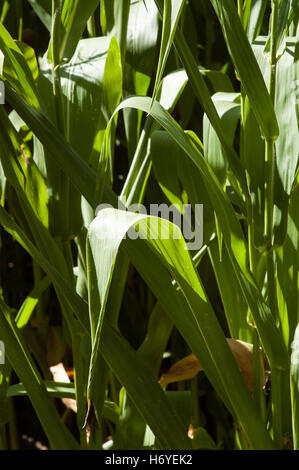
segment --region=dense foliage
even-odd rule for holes
[[[0,204],[1,246],[0,291],[0,448],[108,449],[299,449],[299,128],[299,9],[298,0],[2,0],[0,15],[0,77],[5,89],[5,104],[0,105]],[[155,204],[174,205],[181,214],[190,204],[193,216],[192,229],[203,230],[202,246],[189,249],[174,216],[170,220],[145,213]],[[203,220],[195,217],[199,203],[203,205]],[[100,203],[108,206],[96,213]]]

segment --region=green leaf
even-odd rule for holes
[[[22,97],[15,92],[8,84],[6,87],[6,96],[8,101],[14,108],[36,135],[40,141],[44,144],[49,152],[49,157],[71,178],[72,182],[91,204],[95,206],[95,185],[96,177],[95,173],[88,165],[57,131],[55,127],[45,116],[45,115],[27,104]]]
[[[59,0],[56,11],[59,18],[58,26],[55,33],[58,36],[54,38],[56,43],[58,59],[58,64],[69,61],[72,57],[79,41],[83,33],[89,18],[93,13],[99,4],[99,0],[88,0],[84,2],[77,0],[66,0],[63,2],[62,9]],[[53,37],[48,48],[48,57],[49,61],[53,61],[52,52],[52,45]]]
[[[159,29],[158,12],[154,0],[146,0],[146,3],[142,0],[135,0],[137,1],[131,2],[128,21],[127,34],[127,39],[126,60],[131,67],[135,70],[151,76],[152,70],[152,66],[155,60],[157,40],[158,40]]]
[[[258,329],[261,340],[270,363],[282,368],[286,366],[287,357],[281,334],[277,329],[273,318],[271,312],[265,303],[261,294],[247,266],[247,253],[246,246],[241,227],[234,211],[227,197],[217,179],[196,145],[183,131],[173,118],[156,102],[152,105],[149,98],[135,97],[131,97],[121,103],[115,112],[124,107],[136,107],[152,115],[156,120],[169,134],[196,165],[199,169],[203,177],[205,186],[211,202],[214,207],[227,249],[248,305],[251,310]],[[109,125],[106,132],[109,133]],[[277,339],[273,342],[273,336]]]
[[[253,331],[247,323],[247,304],[245,300],[237,278],[229,258],[225,246],[222,250],[222,255],[220,261],[218,247],[215,239],[209,246],[209,253],[219,288],[230,333],[232,338],[239,339],[248,343],[253,343],[252,339]]]
[[[115,0],[104,0],[101,4],[101,17],[102,27],[106,35],[111,36],[109,37],[115,36],[119,45],[121,53],[121,62],[124,69],[125,66],[125,62],[127,46],[128,28],[129,13],[131,9],[130,6],[130,0],[124,0],[120,3]]]
[[[127,107],[135,107],[141,109],[145,112],[149,113],[169,134],[174,140],[197,166],[204,177],[206,188],[213,203],[218,199],[215,205],[215,209],[219,218],[223,222],[221,226],[226,238],[228,244],[235,254],[242,269],[246,272],[246,247],[240,225],[230,204],[215,176],[201,153],[190,138],[186,135],[174,119],[156,102],[151,106],[150,98],[135,97],[131,97],[121,103],[117,110]]]
[[[20,49],[23,54],[26,61],[30,69],[33,78],[35,83],[38,78],[39,75],[39,71],[38,64],[34,49],[27,44],[23,42],[19,41],[15,41],[15,43]]]
[[[153,133],[157,127],[157,125],[153,119],[149,117],[146,122],[136,149],[129,173],[123,187],[120,198],[123,200],[125,199],[127,204],[142,202],[151,166],[150,144]],[[159,96],[159,100],[163,107],[171,113],[176,105],[184,90],[188,80],[188,78],[184,70],[180,70],[172,73],[163,78],[163,79],[158,92]]]
[[[288,0],[279,0],[280,5],[279,6],[278,26],[277,39],[277,51],[278,51],[282,43],[285,36],[287,27],[288,25],[289,15],[293,7],[292,8],[292,4],[293,3]]]
[[[247,2],[250,8],[249,18],[248,19],[246,28],[248,37],[250,43],[252,43],[260,33],[267,4],[267,0],[252,0],[252,2]]]
[[[90,162],[92,148],[98,133],[104,130],[111,115],[121,98],[122,82],[122,76],[119,49],[115,38],[105,37],[99,37],[80,40],[73,56],[69,63],[60,67],[61,85],[64,98],[64,103],[66,126],[66,138],[83,159]],[[47,88],[43,85],[43,97],[45,101],[52,91],[52,75],[51,68],[44,57],[42,64],[41,72],[48,82]]]
[[[286,234],[287,226],[287,213],[289,198],[296,172],[299,159],[299,144],[298,121],[296,113],[296,99],[294,99],[295,93],[290,92],[294,87],[299,68],[299,62],[296,58],[295,53],[295,49],[297,41],[295,38],[288,38],[286,44],[286,48],[276,65],[276,76],[277,84],[275,96],[275,109],[277,114],[280,131],[279,137],[275,143],[276,156],[275,163],[274,196],[274,243],[278,246],[282,245]],[[260,37],[254,42],[253,47],[255,53],[260,67],[263,73],[265,80],[269,80],[270,67],[268,62],[267,57],[264,53],[264,48],[267,38]],[[256,172],[256,178],[261,178],[261,172]]]
[[[153,92],[152,97],[153,101],[156,97],[157,91],[163,75],[168,57],[173,41],[173,40],[185,2],[185,0],[171,1],[173,0],[164,0],[163,23],[162,37],[161,41],[159,60],[156,75],[155,83]]]
[[[22,304],[15,319],[16,324],[19,329],[24,328],[29,321],[32,314],[40,298],[43,293],[50,285],[50,281],[49,277],[45,276],[32,290],[26,298]]]
[[[103,101],[102,105],[107,114],[108,120],[119,103],[122,95],[122,71],[121,56],[119,47],[116,39],[112,36],[107,54],[103,79]]]
[[[165,391],[166,395],[180,419],[184,426],[187,435],[189,425],[191,421],[191,391]],[[148,427],[146,427],[143,445],[147,448],[152,448],[153,445],[155,449],[162,450],[160,446],[158,441]],[[194,441],[192,441],[192,446],[194,449]]]
[[[276,259],[277,267],[277,290],[279,313],[284,340],[288,348],[293,338],[298,321],[299,307],[299,222],[298,210],[299,200],[299,186],[298,184],[291,195],[289,207],[287,233],[285,240],[284,245],[277,250],[277,255]]]
[[[182,150],[176,144],[168,135],[165,131],[155,131],[151,141],[151,158],[152,158],[155,175],[160,186],[171,204],[177,205],[181,212],[183,211],[182,195],[182,191],[179,179],[177,175],[178,171],[177,167],[179,158]]]
[[[32,106],[39,108],[39,102],[33,76],[25,58],[21,50],[4,27],[0,22],[0,48],[4,55],[5,60],[4,64],[5,64],[3,72],[4,76],[26,100]]]
[[[221,144],[217,135],[205,113],[204,117],[203,128],[203,136],[204,154],[206,159],[221,183],[224,184],[226,180],[227,170],[228,168],[227,161],[223,152]],[[224,130],[231,146],[233,146],[234,138],[237,125],[240,118],[240,105],[236,102],[239,96],[238,94],[230,93],[217,93],[213,95],[214,103],[219,116],[222,121]]]
[[[219,19],[227,46],[242,85],[249,99],[257,120],[261,128],[263,136],[267,139],[276,140],[279,134],[279,128],[273,105],[264,80],[245,33],[241,22],[239,18],[235,4],[233,0],[210,0],[213,6]]]
[[[182,214],[183,210],[183,204],[191,203],[193,211],[195,211],[195,204],[203,204],[204,210],[204,222],[203,239],[206,244],[215,230],[214,209],[211,204],[209,197],[205,188],[202,176],[197,166],[188,157],[171,137],[164,131],[155,131],[152,135],[150,153],[153,163],[153,169],[158,183],[171,204],[177,204]]]
[[[243,116],[243,130],[241,136],[241,158],[246,168],[246,172],[251,203],[251,210],[248,214],[253,231],[253,240],[255,247],[264,248],[266,243],[264,226],[265,220],[264,211],[265,213],[265,143],[261,136],[260,129],[255,117],[251,106],[247,97],[244,99]]]
[[[196,449],[217,450],[217,448],[213,440],[204,428],[200,427],[195,429],[194,433],[193,448]]]
[[[66,298],[71,311],[75,311],[76,315],[80,322],[83,329],[89,332],[87,305],[85,301],[76,293],[65,279],[65,269],[60,263],[60,259],[56,260],[56,266],[53,266],[45,256],[32,242],[7,212],[4,208],[0,207],[0,223],[13,237],[21,245],[49,276],[58,294],[61,294],[62,298]],[[69,316],[68,318],[70,326],[72,324],[73,316]],[[47,241],[50,249],[51,245],[49,238]],[[52,260],[53,258],[53,249],[52,251]]]
[[[124,383],[129,393],[133,394],[134,403],[137,397],[138,408],[141,409],[141,413],[146,417],[150,414],[150,419],[147,420],[153,430],[156,430],[158,436],[160,427],[165,430],[166,424],[162,426],[161,410],[158,409],[157,415],[153,414],[149,408],[144,396],[145,389],[150,391],[149,397],[156,396],[152,392],[152,387],[148,384],[152,380],[156,390],[159,390],[160,400],[158,397],[158,404],[162,400],[161,405],[161,409],[165,409],[166,417],[170,415],[172,417],[170,422],[173,426],[173,411],[168,411],[167,404],[163,398],[163,393],[160,388],[144,369],[143,362],[139,369],[137,364],[133,366],[135,353],[130,350],[128,358],[126,355],[126,346],[122,345],[122,349],[120,353],[118,351],[118,337],[108,325],[104,330],[108,332],[104,336],[108,338],[107,342],[101,340],[101,348],[103,348],[104,356],[122,383]],[[33,256],[41,265],[45,271],[56,279],[59,292],[61,292],[67,303],[71,303],[72,309],[79,317],[86,318],[86,313],[85,304],[68,285],[58,271],[47,262],[43,258],[28,241],[18,228],[9,219],[2,210],[1,213],[1,222],[10,232],[13,228],[15,238],[27,247]],[[159,440],[165,444],[166,448],[188,448],[188,444],[184,436],[185,444],[178,444],[176,438],[171,439],[162,436]],[[119,353],[124,359],[126,367],[119,360]],[[132,378],[132,371],[134,371],[133,376],[136,383],[131,384]],[[87,329],[88,327],[84,319],[83,324]],[[145,382],[140,383],[141,376]],[[180,436],[180,431],[176,436]],[[127,386],[128,381],[131,383]]]
[[[249,420],[244,415],[244,409],[250,408],[252,413],[256,413],[247,389],[234,360],[198,277],[194,269],[188,253],[186,249],[178,227],[165,220],[127,212],[110,209],[103,209],[89,227],[88,261],[89,267],[90,291],[90,312],[92,331],[92,352],[88,382],[89,397],[92,398],[93,388],[93,379],[98,351],[101,342],[105,336],[105,333],[101,334],[105,324],[104,317],[105,309],[113,268],[120,243],[128,230],[137,224],[143,238],[147,238],[145,242],[150,244],[152,250],[158,254],[176,280],[192,309],[192,315],[196,321],[198,330],[205,340],[210,358],[216,365],[219,378],[226,392],[231,399],[231,404],[253,443],[255,439],[251,433]],[[226,364],[227,374],[222,367],[218,368],[220,363]],[[260,428],[262,439],[269,440]],[[242,390],[242,406],[238,403],[240,399],[240,390]],[[202,363],[208,359],[200,357],[199,359]],[[166,231],[168,235],[170,229],[170,237],[166,239]],[[238,390],[238,398],[235,394],[234,390]],[[243,406],[246,399],[247,405]],[[174,316],[174,322],[178,321]],[[235,386],[231,384],[235,380]]]
[[[47,190],[45,182],[36,165],[33,159],[28,146],[23,142],[13,126],[8,116],[3,108],[0,111],[0,120],[1,124],[0,139],[3,153],[0,156],[4,173],[6,177],[21,197],[26,196],[26,203],[30,205],[35,214],[46,228],[48,225]]]
[[[47,391],[48,395],[54,398],[65,398],[76,399],[75,387],[73,383],[59,382],[48,381],[44,381],[44,384]],[[112,422],[116,424],[119,418],[119,410],[116,404],[110,401],[105,400],[103,411],[103,416],[108,419]],[[12,385],[7,388],[7,398],[12,397],[27,396],[27,391],[22,383]]]
[[[153,0],[147,0],[146,4],[143,0],[137,0],[130,3],[126,35],[126,61],[124,69],[124,85],[123,96],[132,95],[146,95],[151,81],[152,65],[156,60],[156,49],[158,38],[159,28],[158,13],[155,4]],[[129,160],[132,160],[140,134],[140,130],[142,114],[140,111],[133,109],[125,109],[123,112],[128,148]],[[110,21],[111,25],[109,34],[115,34],[118,39],[120,32],[124,33],[124,27],[120,27],[118,18],[121,13],[118,0],[110,0],[105,2],[109,10],[115,9],[114,18],[110,11]]]
[[[161,388],[157,383],[155,378],[150,368],[132,349],[126,341],[107,324],[103,326],[103,333],[100,347],[104,355],[105,359],[113,370],[120,383],[124,385],[129,395],[159,441],[164,449],[191,449],[191,444],[182,428],[179,418]]]
[[[234,149],[229,144],[220,119],[217,112],[214,104],[211,98],[209,90],[202,75],[198,69],[198,65],[182,33],[178,27],[176,33],[174,40],[175,46],[178,52],[181,61],[189,78],[191,86],[195,95],[204,109],[220,140],[225,152],[226,157],[242,188],[245,194],[247,194],[247,187],[244,169]],[[161,0],[155,0],[156,3],[162,12],[162,4]]]
[[[50,0],[28,0],[35,12],[48,30],[49,32],[51,31],[52,17],[51,19],[52,7],[52,1]]]
[[[73,383],[62,382],[44,381],[44,385],[49,395],[55,398],[68,398],[75,399],[75,388]],[[27,391],[22,382],[17,384],[9,385],[7,392],[7,397],[18,397],[27,395]]]
[[[10,363],[21,381],[24,385],[41,424],[48,438],[53,449],[78,449],[79,447],[73,436],[61,421],[57,411],[47,393],[40,376],[34,364],[13,320],[8,320],[9,313],[7,307],[1,299],[0,327],[5,341],[6,354]]]
[[[142,98],[130,98],[118,107],[133,106],[142,109],[146,112],[150,112],[160,125],[164,127],[174,139],[190,157],[208,179],[206,188],[217,209],[217,214],[228,250],[232,250],[243,272],[247,272],[246,261],[246,248],[244,244],[243,237],[239,224],[229,202],[219,186],[216,178],[212,174],[205,161],[187,137],[173,119],[156,103],[150,109],[150,99]],[[95,184],[95,176],[91,169],[87,167],[61,137],[54,133],[50,124],[38,111],[29,107],[8,87],[8,96],[11,102],[17,107],[22,118],[34,127],[40,138],[44,140],[48,148],[53,148],[57,157],[57,163],[66,172],[92,205],[95,205],[93,191]],[[273,363],[284,364],[284,356],[282,352],[281,337],[274,324],[271,314],[260,299],[260,295],[251,284],[250,300],[253,314],[254,314],[266,353]],[[105,196],[106,202],[116,203],[115,197],[106,188]],[[242,275],[241,282],[246,281]],[[274,335],[276,340],[272,341]]]
[[[70,62],[60,67],[61,85],[63,96],[64,112],[66,125],[65,134],[67,140],[84,160],[92,163],[96,169],[100,155],[97,147],[101,146],[103,133],[112,112],[120,100],[122,84],[122,77],[118,45],[114,38],[103,37],[80,40]],[[35,142],[35,157],[40,168],[46,168],[46,175],[49,188],[50,228],[53,235],[67,239],[78,233],[82,226],[81,207],[81,194],[71,185],[69,191],[68,225],[65,210],[61,203],[62,195],[65,190],[66,183],[59,169],[52,161],[48,151],[44,151],[38,142]],[[42,97],[46,103],[52,92],[52,71],[45,57],[41,69],[43,80],[41,90]],[[52,110],[48,108],[50,116]]]
[[[122,68],[120,50],[116,39],[113,37],[110,44],[105,65],[105,69],[103,79],[103,88],[102,103],[103,113],[106,119],[106,125],[113,112],[119,103],[122,95]],[[102,161],[100,150],[100,144],[98,147],[98,161],[97,165],[98,171],[98,185],[104,184],[105,180],[109,178],[111,182],[113,182],[114,164],[114,157],[115,131],[113,131],[113,139],[111,134],[109,137],[109,143],[110,149],[109,156],[109,160]],[[113,129],[115,129],[117,122],[117,118],[115,117],[113,125]],[[104,135],[104,131],[101,131],[101,143]]]

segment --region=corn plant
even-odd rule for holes
[[[1,258],[5,259],[7,245],[30,272],[30,285],[7,287],[7,267],[3,266],[0,306],[0,339],[5,348],[5,361],[0,361],[0,449],[19,447],[14,410],[21,395],[30,400],[51,449],[299,449],[299,257],[298,94],[299,72],[299,8],[297,0],[133,0],[65,0],[13,2],[2,1],[0,32],[0,72],[5,91],[5,104],[0,107]],[[203,204],[203,240],[200,248],[190,249],[176,222],[140,211],[156,202],[175,206],[179,214],[190,204],[193,215],[198,205]],[[26,23],[33,18],[39,40],[31,47]],[[60,406],[75,414],[76,425],[70,425]],[[71,382],[66,368],[73,370],[74,378]],[[52,305],[58,310],[53,322]],[[199,396],[204,389],[205,403]]]

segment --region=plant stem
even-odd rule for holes
[[[279,0],[272,0],[272,5],[271,28],[270,51],[270,59],[271,71],[269,88],[269,92],[271,97],[274,103],[276,84],[276,68],[277,60],[276,56],[277,52],[278,28]]]
[[[81,352],[81,343],[82,339],[81,335],[75,334],[72,335],[73,353],[75,377],[74,378],[77,408],[77,424],[79,432],[81,448],[83,449],[87,449],[86,431],[84,427],[84,423],[86,414],[86,401],[85,392],[84,369],[84,364]]]
[[[57,123],[57,127],[62,134],[64,135],[65,133],[64,116],[63,101],[63,97],[61,88],[60,75],[60,68],[59,64],[54,66],[54,63],[53,65],[53,90],[55,106],[56,117]]]
[[[77,332],[76,325],[74,322],[73,324],[69,325],[72,340],[73,360],[75,376],[74,377],[75,390],[77,407],[77,424],[80,437],[80,443],[82,450],[87,449],[86,431],[84,427],[84,424],[86,413],[85,378],[84,369],[84,362],[82,356],[81,347],[82,337],[81,333]],[[73,272],[73,259],[71,246],[71,242],[69,241],[63,244],[63,251],[67,266],[70,282],[74,287],[75,283],[75,278]]]
[[[265,224],[267,240],[267,251],[271,251],[273,244],[273,216],[274,194],[274,180],[275,156],[274,139],[267,139],[265,148],[266,178],[266,183],[265,190],[266,194],[265,207]],[[275,100],[276,80],[276,69],[277,61],[276,57],[277,51],[278,17],[278,13],[279,5],[278,0],[272,0],[271,32],[270,47],[270,70],[269,93],[274,104]]]
[[[84,365],[81,352],[81,335],[77,333],[75,323],[68,324],[72,340],[73,360],[75,375],[74,379],[77,408],[77,423],[80,439],[80,444],[82,449],[87,449],[86,432],[84,425],[86,410],[86,401],[84,383]],[[63,104],[63,96],[61,87],[59,63],[57,62],[59,59],[55,42],[55,25],[53,25],[52,38],[53,47],[52,51],[53,67],[53,91],[54,95],[57,126],[61,133],[65,136],[65,122]],[[61,172],[61,204],[60,208],[61,216],[61,220],[63,220],[66,227],[66,232],[68,235],[69,221],[69,205],[70,179]],[[71,240],[66,240],[62,245],[62,249],[66,264],[70,284],[75,286],[75,279],[73,271],[73,260]],[[56,1],[56,9],[59,2],[54,0],[53,5]],[[57,18],[60,12],[57,11]],[[58,24],[58,18],[56,24]]]
[[[274,194],[274,141],[270,140],[266,140],[265,151],[266,176],[265,189],[265,221],[266,239],[267,251],[270,252],[272,251],[273,241],[273,216]]]
[[[16,5],[16,13],[18,21],[18,40],[21,41],[22,41],[23,28],[23,13],[22,0],[17,0]]]
[[[271,386],[272,406],[273,430],[274,440],[278,449],[282,449],[282,417],[281,402],[282,398],[281,393],[281,371],[274,368],[271,372]]]
[[[266,412],[265,403],[265,399],[263,391],[263,387],[262,378],[263,374],[260,355],[260,343],[257,330],[254,327],[253,336],[253,363],[254,385],[253,398],[257,405],[264,422],[265,420]],[[248,197],[246,200],[247,213],[248,243],[249,268],[254,277],[256,278],[257,264],[257,260],[256,249],[254,245],[253,220],[252,211],[253,211],[251,199]],[[245,123],[246,117],[245,104],[246,96],[244,90],[241,84],[241,149],[245,148],[243,140],[245,129]],[[242,22],[242,12],[240,2],[239,0],[238,5],[239,16]],[[242,435],[240,431],[240,444],[242,443]],[[247,311],[250,315],[250,310]]]
[[[267,249],[267,263],[268,285],[268,295],[270,308],[275,318],[278,319],[277,304],[277,300],[275,276],[274,256],[273,247],[273,219],[274,197],[274,181],[275,157],[274,136],[273,139],[267,139],[265,145],[265,158],[266,172],[265,195],[265,225]],[[276,57],[277,49],[278,19],[278,13],[279,5],[278,0],[272,0],[271,32],[270,47],[270,71],[269,92],[273,102],[275,101],[276,79],[276,67],[277,61]]]
[[[274,194],[274,178],[275,160],[274,135],[272,140],[267,138],[265,148],[266,178],[265,193],[266,193],[265,204],[265,225],[267,241],[267,251],[270,252],[273,246],[273,216]],[[277,61],[276,56],[277,52],[278,14],[279,5],[278,0],[272,0],[271,32],[270,47],[270,70],[269,93],[274,104],[275,100],[276,78],[276,69]]]
[[[274,196],[274,141],[270,141],[266,140],[266,151],[265,155],[266,171],[265,198],[265,221],[267,252],[266,251],[267,269],[268,295],[268,300],[271,311],[277,321],[279,317],[278,312],[277,297],[275,273],[275,266],[273,244],[273,218]]]
[[[53,90],[57,128],[66,139],[65,118],[63,100],[63,94],[61,86],[60,67],[61,64],[60,49],[59,25],[61,21],[61,7],[60,0],[53,0],[52,7],[53,24],[52,29],[52,64]],[[64,232],[69,236],[70,216],[70,212],[69,208],[70,202],[70,179],[61,172],[61,203],[60,205],[61,219],[65,228]]]
[[[265,396],[263,391],[264,381],[264,369],[263,360],[261,356],[260,343],[257,331],[255,329],[253,336],[253,359],[254,381],[254,386],[253,397],[259,408],[263,421],[266,421],[266,409]]]
[[[118,37],[121,54],[121,61],[123,69],[124,69],[126,53],[127,43],[127,34],[128,22],[130,6],[130,1],[128,0],[123,0],[120,4],[118,8],[119,8],[120,21],[119,22],[119,32]]]
[[[60,16],[61,12],[59,0],[53,0],[52,5],[52,13],[53,19],[51,36],[52,42],[52,47],[51,51],[52,55],[52,66],[53,86],[53,90],[56,114],[57,126],[61,133],[64,135],[64,116],[63,107],[62,92],[61,87],[60,74],[59,39],[59,24],[61,20]]]
[[[268,293],[268,300],[270,308],[275,319],[278,320],[278,308],[275,273],[275,265],[273,243],[273,220],[274,198],[274,181],[275,159],[275,148],[274,143],[275,135],[272,139],[267,139],[265,145],[266,184],[265,185],[265,224],[267,249],[267,271]],[[281,392],[281,371],[274,369],[271,372],[271,387],[272,411],[274,440],[279,449],[282,447],[282,423]],[[277,46],[279,1],[273,0],[272,1],[271,30],[270,47],[270,68],[269,93],[274,105],[275,99],[276,84]]]
[[[120,198],[125,204],[129,205],[133,203],[141,203],[145,188],[145,183],[147,180],[146,176],[151,165],[151,162],[147,148],[149,138],[153,131],[158,127],[150,116],[147,119],[143,130],[128,174],[121,193]],[[136,199],[137,194],[140,196]]]
[[[60,43],[59,38],[59,25],[61,21],[61,9],[59,0],[52,0],[52,15],[53,19],[52,22],[51,41],[52,47],[51,46],[52,60],[53,88],[57,121],[57,125],[60,131],[62,131],[64,121],[62,120],[63,114],[61,106],[62,104],[61,97],[60,74],[59,65],[60,67],[60,59],[59,55]]]

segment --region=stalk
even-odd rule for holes
[[[61,20],[60,16],[61,14],[60,0],[52,0],[52,15],[53,19],[51,37],[52,35],[52,47],[51,51],[52,55],[52,65],[53,87],[53,92],[55,105],[55,109],[57,122],[57,127],[64,136],[64,118],[63,105],[61,85],[60,78],[60,74],[59,39],[59,24]]]
[[[152,117],[149,116],[146,121],[145,125],[139,140],[132,163],[121,193],[120,198],[122,200],[129,205],[136,202],[141,203],[144,191],[141,190],[144,185],[149,168],[151,164],[147,150],[148,141],[151,134],[157,127]]]
[[[71,335],[73,356],[75,393],[77,406],[77,425],[79,433],[81,449],[86,450],[87,448],[87,439],[86,430],[84,426],[86,411],[85,376],[85,366],[81,351],[82,341],[82,335],[81,331],[77,331],[77,327],[76,322],[72,322],[69,326]],[[73,259],[71,245],[71,241],[67,241],[63,246],[63,251],[67,266],[70,282],[75,288],[75,278],[73,272]]]
[[[265,396],[263,390],[264,367],[263,365],[260,348],[260,343],[257,331],[255,329],[253,336],[253,360],[254,382],[254,386],[253,397],[259,408],[263,421],[266,422],[266,409]]]
[[[233,172],[237,176],[245,198],[249,198],[247,183],[241,162],[235,151],[228,142],[228,140],[221,124],[221,121],[214,105],[211,99],[207,98],[209,95],[209,91],[206,84],[197,67],[197,64],[190,50],[180,29],[178,28],[174,39],[174,43],[186,72],[189,77],[190,84],[197,99],[204,109],[215,130],[222,145],[227,158]]]
[[[22,41],[23,28],[23,13],[22,0],[17,0],[16,5],[16,11],[18,22],[18,40],[21,41]]]
[[[57,122],[57,126],[60,132],[64,135],[65,126],[64,125],[64,113],[62,97],[62,93],[60,79],[60,68],[59,64],[56,65],[55,66],[53,62],[53,90],[55,106],[56,118]]]
[[[120,4],[118,8],[119,8],[119,14],[121,18],[121,20],[119,23],[119,32],[118,37],[121,54],[121,61],[123,69],[124,69],[126,53],[127,41],[127,31],[129,14],[130,6],[130,2],[127,0],[123,0]]]
[[[265,224],[267,243],[267,252],[273,260],[273,215],[274,193],[274,180],[275,158],[274,138],[270,139],[266,139],[265,153],[266,171],[266,180],[265,191],[266,195],[265,202]],[[276,81],[276,66],[277,62],[276,58],[277,48],[278,22],[278,13],[279,5],[278,0],[272,0],[271,34],[270,47],[270,70],[269,93],[274,104],[275,99]]]
[[[66,137],[65,118],[63,103],[63,95],[61,86],[59,49],[60,45],[59,40],[59,26],[61,11],[60,0],[53,0],[52,5],[53,15],[52,38],[52,56],[53,66],[52,70],[53,76],[53,89],[55,108],[57,127],[63,136]],[[69,325],[72,340],[73,352],[73,359],[75,375],[75,389],[77,408],[77,423],[79,431],[81,448],[87,449],[86,432],[83,428],[86,411],[86,402],[84,386],[84,366],[81,354],[81,337],[76,330],[75,324]],[[60,206],[61,218],[66,228],[68,234],[70,207],[70,179],[61,172],[61,202]],[[70,280],[70,284],[74,285],[75,281],[73,271],[73,260],[71,246],[71,242],[67,239],[62,248],[68,271],[68,276]]]
[[[254,384],[253,398],[257,405],[264,423],[266,420],[266,410],[265,397],[263,391],[263,385],[262,380],[263,374],[260,353],[260,343],[257,330],[254,327],[253,336],[253,362]],[[247,223],[249,268],[255,279],[256,278],[257,258],[257,253],[254,245],[252,205],[250,197],[246,197]],[[241,153],[244,145],[242,138],[245,132],[246,110],[245,99],[246,101],[246,94],[241,83]],[[241,21],[243,24],[243,0],[238,0],[238,13]],[[239,434],[241,445],[242,439],[242,431]],[[250,310],[248,312],[250,315]]]
[[[265,192],[265,218],[267,269],[268,293],[268,300],[273,316],[278,320],[278,309],[276,285],[273,240],[273,218],[274,196],[274,182],[275,154],[274,139],[266,139],[265,148],[266,177]],[[272,411],[274,440],[279,449],[282,447],[282,423],[281,392],[281,371],[274,369],[271,372],[271,377],[272,391],[271,395],[272,399]],[[272,0],[271,30],[270,47],[270,70],[269,93],[274,104],[275,99],[276,83],[276,77],[278,26],[279,0]]]
[[[87,441],[86,430],[84,427],[86,412],[85,384],[84,381],[84,362],[82,357],[81,350],[82,336],[77,333],[72,334],[73,358],[75,367],[74,368],[75,373],[74,378],[77,408],[77,424],[79,432],[81,448],[85,450],[87,449]]]
[[[59,36],[59,24],[61,20],[61,9],[60,0],[53,0],[52,5],[52,14],[53,18],[52,31],[52,66],[53,88],[55,111],[57,127],[61,134],[66,138],[64,109],[63,104],[63,95],[61,87],[60,66],[60,55],[59,51],[60,47]],[[61,220],[66,228],[65,232],[68,232],[67,228],[69,227],[69,202],[70,182],[69,177],[66,177],[62,172],[61,177],[61,202],[60,207],[61,211]]]

